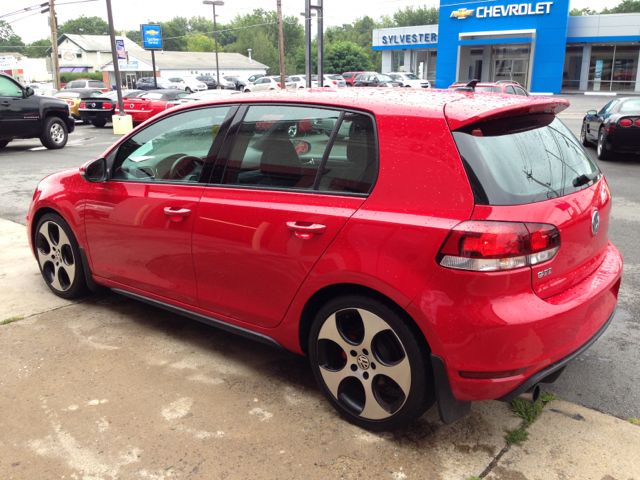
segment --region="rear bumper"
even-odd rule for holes
[[[601,334],[612,317],[616,305],[622,269],[622,256],[610,242],[603,261],[591,275],[576,285],[553,297],[541,299],[531,289],[530,273],[524,272],[521,278],[496,275],[492,276],[469,275],[465,278],[445,269],[435,274],[425,289],[412,303],[408,310],[420,325],[430,344],[433,354],[442,360],[453,397],[459,401],[474,401],[511,398],[558,370],[574,357],[574,353],[588,348]],[[503,378],[483,379],[463,378],[459,372],[500,372],[526,368],[523,374]]]
[[[106,120],[110,121],[114,114],[112,110],[80,110],[80,115],[83,120]]]

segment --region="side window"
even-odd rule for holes
[[[613,100],[604,106],[598,113],[600,115],[605,115],[609,113],[613,108],[617,102],[617,100]]]
[[[23,97],[23,92],[21,88],[8,78],[4,77],[0,77],[0,97]]]
[[[508,87],[505,87],[505,93],[513,95],[517,94],[516,93],[514,87],[510,86],[506,86]]]
[[[113,167],[113,180],[130,181],[160,182],[164,181],[192,183],[197,182],[207,159],[214,140],[223,122],[229,111],[229,107],[218,107],[190,111],[168,117],[154,124],[131,137],[119,147]]]
[[[514,87],[515,90],[517,95],[524,96],[528,96],[525,90],[519,87]]]
[[[320,180],[318,191],[358,193],[368,193],[371,189],[376,178],[378,169],[375,139],[375,129],[372,119],[367,115],[352,113],[346,113],[331,150]]]
[[[246,186],[303,190],[312,190],[318,180],[318,191],[349,193],[368,193],[376,178],[377,168],[374,126],[371,118],[363,114],[346,113],[343,122],[339,124],[337,134],[321,174],[319,168],[329,143],[330,135],[339,120],[340,111],[300,106],[254,106],[249,108],[233,145],[222,183]]]

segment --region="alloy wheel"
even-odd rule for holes
[[[63,128],[61,124],[54,122],[50,128],[50,136],[51,140],[57,144],[63,143],[65,137],[65,133]]]
[[[36,235],[36,248],[38,260],[44,277],[48,284],[55,290],[60,292],[64,292],[70,289],[73,284],[76,274],[76,264],[71,243],[69,238],[60,226],[53,222],[49,221],[42,224]]]
[[[388,323],[370,311],[358,308],[350,308],[337,311],[326,319],[317,337],[318,364],[321,377],[332,396],[345,410],[365,420],[385,420],[400,410],[408,398],[411,387],[411,368],[406,350],[399,338]]]

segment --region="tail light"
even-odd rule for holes
[[[102,92],[109,92],[109,89],[105,88],[99,90]]]
[[[109,109],[113,108],[113,104],[111,103],[105,103],[107,102],[103,103],[102,108],[105,109]]]
[[[632,120],[627,118],[624,118],[619,121],[619,125],[623,127],[628,127],[632,125],[633,124]]]
[[[281,84],[279,83],[277,83],[277,85],[280,89],[281,88]]]
[[[336,85],[337,85],[337,81],[333,81],[333,84]]]
[[[606,128],[606,132],[612,134],[610,133],[614,133],[616,127],[617,126],[613,123]]]
[[[640,126],[640,118],[639,118],[635,120],[635,124],[636,126]]]
[[[82,109],[86,108],[86,102],[81,102],[79,106],[79,108],[84,108]]]
[[[69,106],[72,107],[75,105],[75,102],[71,100],[68,100],[66,101]]]
[[[552,259],[560,248],[560,234],[556,227],[547,224],[482,221],[468,221],[460,224],[452,230],[442,246],[437,259],[440,265],[449,268],[483,272],[509,270],[531,266]]]

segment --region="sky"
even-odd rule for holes
[[[112,0],[112,7],[116,31],[139,29],[139,25],[148,21],[167,21],[176,16],[191,17],[200,15],[212,18],[212,9],[210,5],[203,5],[201,0]],[[357,18],[367,15],[376,19],[383,15],[390,15],[400,8],[411,6],[439,6],[439,2],[435,3],[431,0],[324,0],[324,17],[325,27],[350,23]],[[13,29],[26,44],[49,36],[46,14],[31,14],[35,11],[3,18],[11,23]],[[58,20],[59,24],[82,15],[87,17],[98,16],[107,19],[106,0],[100,0],[62,5],[75,0],[56,0]],[[226,0],[225,5],[216,9],[217,18],[220,23],[227,23],[236,16],[252,12],[255,8],[276,9],[276,0],[267,1],[263,0]],[[43,3],[44,0],[18,0],[18,2],[3,1],[0,7],[0,16],[22,8]],[[300,15],[304,10],[304,0],[282,0],[283,15]],[[571,0],[571,8],[587,8],[602,10],[602,0]],[[614,0],[606,5],[609,9],[621,2],[620,1]]]

